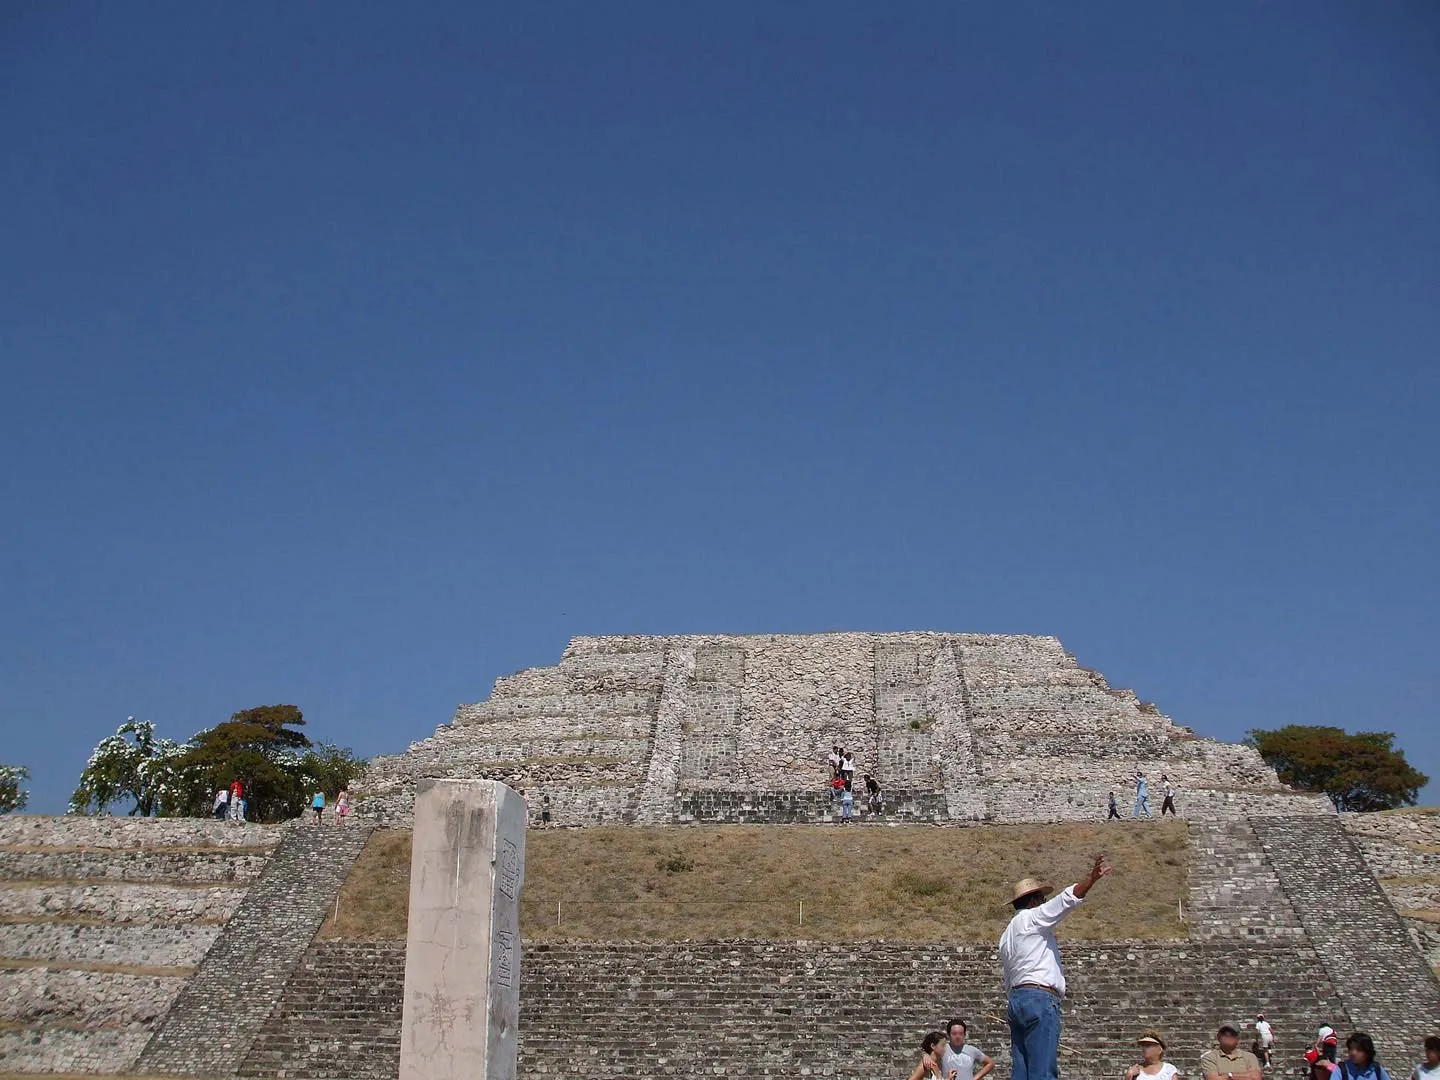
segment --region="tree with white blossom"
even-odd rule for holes
[[[31,775],[26,767],[0,764],[0,815],[24,809],[28,801],[28,791],[22,786]]]

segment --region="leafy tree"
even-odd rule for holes
[[[28,801],[28,792],[22,785],[30,776],[29,770],[23,766],[0,765],[0,815],[24,809]]]
[[[1393,732],[1363,732],[1351,734],[1339,727],[1290,725],[1274,730],[1257,729],[1250,731],[1246,742],[1257,748],[1266,762],[1277,770],[1280,780],[1301,790],[1325,793],[1339,810],[1360,812],[1389,809],[1414,804],[1429,778],[1406,762],[1403,751],[1393,747]]]
[[[71,803],[71,811],[103,813],[114,803],[134,798],[133,814],[172,816],[207,816],[212,810],[214,793],[238,777],[244,781],[247,819],[254,821],[275,821],[299,816],[317,788],[332,798],[362,773],[365,763],[348,750],[328,744],[313,745],[301,730],[305,721],[300,709],[290,704],[246,709],[181,744],[154,737],[154,724],[129,720],[114,735],[101,742],[92,755]]]
[[[70,813],[106,813],[114,803],[133,800],[129,814],[143,816],[175,814],[183,797],[177,766],[185,747],[167,739],[155,738],[155,724],[130,717],[112,735],[101,741],[92,753],[70,802]]]

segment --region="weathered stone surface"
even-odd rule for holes
[[[1413,938],[1367,866],[1360,849],[1336,816],[1255,819],[1254,828],[1313,947],[1317,952],[1352,1021],[1387,1048],[1416,1047],[1431,1033],[1440,1008],[1440,982],[1417,950]]]
[[[399,1073],[403,1080],[515,1080],[520,988],[519,901],[524,878],[525,806],[517,793],[494,781],[439,780],[421,785],[416,802]]]
[[[699,942],[660,944],[529,944],[522,990],[519,1075],[529,1080],[576,1075],[600,1080],[671,1077],[856,1077],[905,1075],[913,1064],[920,1035],[953,1014],[970,1017],[972,1038],[1008,1071],[1008,1035],[994,949],[986,946],[902,945],[873,942],[842,946],[787,942]],[[1254,941],[1238,947],[1229,943],[1066,945],[1071,994],[1065,1008],[1065,1076],[1118,1076],[1132,1060],[1135,1032],[1153,1025],[1168,1034],[1171,1058],[1192,1073],[1219,1017],[1244,1018],[1263,1008],[1275,1023],[1281,1062],[1297,1059],[1319,1016],[1346,1030],[1350,1022],[1313,951],[1294,942]],[[398,1076],[403,943],[318,942],[312,947],[242,1069],[243,1075],[391,1080]]]
[[[141,924],[97,926],[78,924],[43,922],[33,923],[0,924],[0,957],[15,959],[52,960],[70,963],[100,963],[144,967],[192,967],[198,964],[218,935],[219,927],[213,925],[162,926]]]
[[[231,916],[245,894],[244,885],[220,885],[198,886],[103,883],[103,884],[0,885],[0,918],[27,918],[54,916],[100,920],[113,923],[179,924],[195,922],[223,922]]]
[[[135,1070],[147,1073],[231,1074],[236,1070],[294,968],[314,936],[369,833],[365,828],[313,828],[302,826],[287,829],[268,864],[204,958],[199,971],[186,983],[175,1003],[145,1047]]]
[[[135,848],[152,849],[166,847],[194,848],[233,847],[273,848],[280,838],[280,826],[234,823],[210,819],[176,818],[159,819],[128,817],[67,815],[62,817],[20,814],[0,817],[0,849],[14,847],[79,848]]]
[[[0,984],[0,1022],[35,1024],[63,1021],[91,1028],[112,1028],[154,1024],[166,1013],[184,982],[184,977],[112,973],[40,968],[25,968],[5,971],[5,979]]]
[[[0,1018],[0,1072],[119,1072],[128,1070],[186,981],[178,972],[198,964],[280,836],[280,829],[209,821],[14,816],[0,819]]]
[[[453,722],[396,757],[377,759],[361,787],[360,814],[380,823],[406,825],[416,782],[425,777],[491,777],[527,794],[532,823],[548,810],[553,824],[762,819],[693,812],[698,807],[742,806],[739,794],[779,808],[780,820],[791,820],[795,797],[822,792],[829,775],[823,757],[835,743],[853,752],[859,778],[868,771],[939,821],[1012,821],[1093,820],[1103,816],[1108,791],[1118,790],[1126,801],[1135,769],[1168,774],[1179,790],[1179,812],[1192,820],[1226,821],[1259,814],[1332,813],[1325,800],[1285,789],[1252,748],[1198,738],[1128,691],[1112,689],[1098,673],[1079,667],[1055,638],[938,633],[583,637],[572,640],[558,667],[525,671],[498,680],[489,700],[457,709]]]
[[[115,849],[96,848],[85,850],[0,850],[0,881],[56,881],[101,880],[121,882],[248,883],[254,880],[269,859],[269,851],[241,848],[230,851],[207,851]]]

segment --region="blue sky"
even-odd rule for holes
[[[0,15],[0,454],[0,712],[6,760],[31,766],[34,810],[60,810],[92,745],[132,713],[181,738],[256,703],[296,702],[316,735],[370,754],[402,750],[510,670],[553,662],[575,633],[920,629],[1058,634],[1077,657],[1206,735],[1293,722],[1395,730],[1413,762],[1437,777],[1437,410],[1440,393],[1440,17],[1433,5],[826,3],[427,5],[422,12],[370,4],[7,5]]]

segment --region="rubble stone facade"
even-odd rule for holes
[[[1133,775],[1142,769],[1152,782],[1151,812],[1160,811],[1159,776],[1170,777],[1182,816],[1203,821],[1332,812],[1325,800],[1286,789],[1252,748],[1199,737],[1075,660],[1054,637],[913,632],[794,635],[601,636],[573,638],[556,667],[530,669],[498,679],[488,700],[459,707],[452,721],[401,755],[376,759],[361,789],[360,814],[385,824],[406,824],[416,781],[426,776],[496,778],[526,792],[535,822],[548,810],[552,824],[569,825],[630,822],[809,820],[828,816],[826,753],[837,744],[854,755],[857,780],[872,772],[910,820],[1018,822],[1088,820],[1103,816],[1108,792],[1116,789],[1128,814]]]

